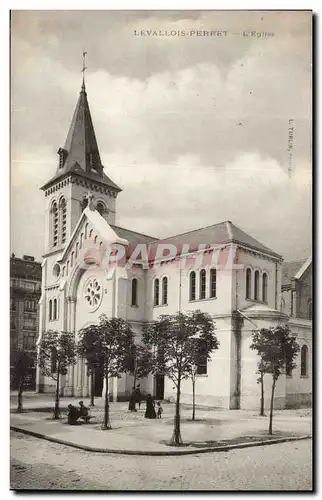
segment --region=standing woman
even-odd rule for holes
[[[146,407],[145,418],[154,419],[156,418],[156,414],[154,406],[154,402],[152,398],[151,394],[148,394],[146,398]]]

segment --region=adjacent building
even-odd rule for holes
[[[36,350],[36,343],[38,335],[39,326],[38,321],[38,304],[41,294],[41,264],[35,261],[33,256],[24,255],[23,258],[17,258],[13,253],[10,259],[10,351],[17,349],[33,352]],[[29,389],[35,389],[35,379],[36,367],[30,370],[26,384]],[[16,382],[13,376],[11,378],[11,387],[16,389]]]
[[[197,403],[235,409],[259,408],[260,390],[256,375],[258,359],[254,351],[249,349],[253,328],[270,327],[292,321],[301,336],[303,332],[303,321],[307,322],[306,334],[309,360],[312,348],[309,344],[311,332],[309,319],[299,320],[298,313],[304,309],[300,298],[306,289],[302,278],[295,276],[293,300],[298,315],[289,319],[289,311],[282,307],[284,289],[283,258],[230,221],[226,221],[161,240],[116,225],[116,200],[121,190],[106,174],[102,163],[91,117],[84,81],[64,147],[59,148],[56,174],[43,186],[46,224],[39,321],[39,340],[44,330],[67,330],[76,333],[85,326],[97,322],[101,314],[123,318],[130,321],[139,343],[143,326],[162,315],[199,309],[210,314],[216,323],[216,332],[221,347],[213,353],[211,361],[201,360],[198,368]],[[275,407],[284,407],[290,404],[303,404],[309,401],[311,373],[309,364],[307,370],[307,384],[301,384],[302,379],[285,373],[279,378],[275,393]],[[91,386],[84,361],[79,359],[76,366],[70,367],[67,374],[61,377],[60,386],[63,395],[87,397]],[[141,390],[162,399],[174,399],[173,383],[161,376],[151,377],[141,381]],[[111,391],[115,399],[128,398],[134,379],[125,373],[121,378],[112,380]],[[37,369],[37,391],[53,392],[55,382]],[[192,384],[187,380],[181,385],[182,402],[191,402]],[[101,395],[104,389],[102,375],[95,373],[95,395]],[[110,253],[111,245],[119,258],[117,265],[112,261]],[[299,389],[303,395],[297,399]]]

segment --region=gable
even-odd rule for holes
[[[96,210],[92,210],[88,207],[86,207],[81,216],[71,236],[59,261],[60,265],[63,266],[63,276],[67,278],[72,269],[76,266],[77,262],[80,264],[84,257],[84,252],[92,251],[97,253],[103,247],[107,245],[116,244],[122,245],[127,247],[129,243],[126,239],[119,237],[114,230],[102,216]]]

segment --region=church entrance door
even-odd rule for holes
[[[98,367],[95,371],[94,390],[94,396],[97,397],[102,397],[103,387],[103,375],[100,369]]]
[[[164,398],[164,375],[158,375],[158,373],[155,377],[155,382],[156,392],[155,396],[157,400],[163,400]]]

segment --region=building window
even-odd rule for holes
[[[304,377],[308,375],[308,349],[306,345],[303,345],[301,349],[301,376]]]
[[[136,278],[135,278],[133,279],[132,280],[132,290],[131,305],[133,306],[137,306],[137,285],[138,283]]]
[[[58,317],[57,304],[57,300],[56,297],[53,301],[53,318],[55,321]]]
[[[104,217],[104,216],[107,212],[106,206],[101,202],[98,202],[96,206],[96,210],[99,212],[102,217]]]
[[[16,311],[16,301],[14,299],[10,299],[10,308],[12,311]]]
[[[49,300],[49,320],[52,320],[53,318],[53,313],[52,300]]]
[[[200,284],[199,297],[200,299],[204,299],[206,296],[206,272],[203,268],[200,272]]]
[[[155,279],[154,284],[154,304],[155,306],[159,305],[159,279]]]
[[[52,219],[52,243],[53,247],[57,246],[58,244],[58,211],[57,204],[55,201],[52,205],[51,213]]]
[[[35,348],[36,342],[36,337],[34,333],[29,332],[25,332],[24,334],[23,343],[24,349],[28,350],[32,350]]]
[[[211,269],[210,272],[210,297],[214,298],[215,296],[216,298],[216,269]]]
[[[52,348],[51,355],[51,373],[56,373],[57,371],[57,352],[56,348]]]
[[[313,319],[312,318],[312,301],[310,298],[308,301],[307,315],[309,320]]]
[[[264,273],[262,277],[262,298],[263,302],[267,302],[267,286],[268,278],[267,273]]]
[[[285,310],[285,302],[284,298],[281,298],[281,307],[280,305],[281,312],[284,312]]]
[[[168,292],[168,279],[167,277],[163,277],[162,282],[162,304],[165,305],[167,304]]]
[[[199,340],[198,343],[198,352],[197,365],[197,369],[196,371],[198,375],[203,375],[207,374],[207,355],[206,342],[203,340]]]
[[[192,271],[190,274],[190,292],[189,297],[190,295],[190,300],[193,301],[196,299],[196,275],[195,271]]]
[[[246,272],[246,298],[249,299],[251,298],[251,288],[252,274],[251,269],[248,268]]]
[[[257,270],[254,275],[254,300],[259,300],[259,271]]]
[[[61,240],[62,244],[66,242],[66,235],[67,215],[67,206],[65,198],[61,198],[59,206],[60,218],[60,222]]]

